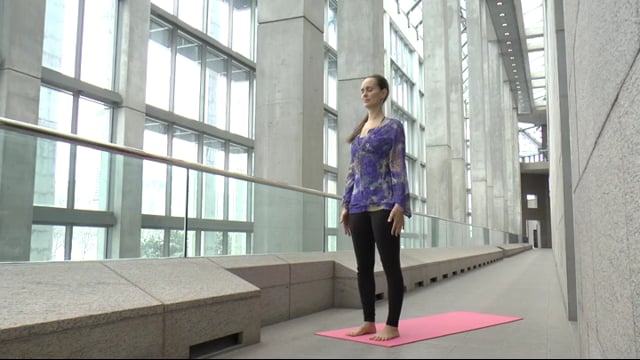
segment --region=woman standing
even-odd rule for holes
[[[383,341],[400,336],[398,326],[403,301],[404,285],[400,259],[400,234],[404,224],[404,216],[410,217],[409,191],[405,158],[405,136],[402,121],[384,116],[383,105],[389,94],[389,84],[385,77],[376,74],[366,78],[361,84],[361,97],[368,114],[354,130],[347,140],[351,145],[351,160],[344,191],[340,221],[343,225],[345,233],[352,237],[357,265],[357,279],[364,317],[364,323],[358,328],[348,333],[349,337],[367,334],[375,334],[369,339]],[[387,282],[388,294],[388,315],[385,327],[378,332],[375,326],[375,288],[374,267],[376,246],[380,257]]]

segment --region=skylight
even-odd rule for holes
[[[545,62],[544,33],[544,15],[543,0],[527,0],[521,2],[528,55],[530,75],[531,75],[531,87],[534,100],[535,109],[542,110],[546,109],[546,95]]]

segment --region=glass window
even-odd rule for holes
[[[207,34],[217,40],[225,46],[229,46],[229,16],[230,12],[229,7],[229,0],[209,0]]]
[[[30,261],[63,261],[65,252],[65,236],[66,230],[65,226],[47,225],[32,225],[31,240]]]
[[[202,216],[204,218],[216,219],[220,220],[224,219],[225,178],[219,175],[204,173],[203,178]],[[224,169],[225,165],[225,141],[209,137],[205,137],[203,145],[203,163],[205,165],[220,169]]]
[[[329,228],[336,228],[339,214],[338,215],[338,210],[340,207],[340,202],[336,199],[331,198],[327,198],[326,204],[327,208],[326,217],[326,226]],[[337,194],[337,176],[335,173],[325,172],[325,192],[332,194]]]
[[[175,77],[174,106],[174,112],[179,115],[195,120],[199,120],[200,98],[200,80],[201,48],[199,44],[183,36],[178,36],[177,41],[177,47]]]
[[[146,229],[142,228],[141,231],[141,239],[140,243],[141,249],[140,253],[142,258],[156,258],[164,256],[164,230],[160,229]]]
[[[338,8],[336,0],[328,0],[326,3],[326,10],[325,37],[325,42],[329,45],[334,49],[337,49],[337,32],[338,28],[337,23],[337,14]]]
[[[34,188],[34,205],[42,206],[67,207],[70,161],[70,144],[62,142],[38,138],[37,143]],[[45,87],[41,87],[38,125],[64,132],[71,132],[73,102],[72,95],[64,92],[58,91]]]
[[[184,257],[185,253],[185,245],[187,248],[187,256],[195,256],[196,231],[188,231],[186,240],[184,230],[170,230],[169,233],[170,240],[169,241],[169,257]]]
[[[110,153],[103,151],[79,146],[77,148],[75,170],[75,188],[74,205],[76,209],[99,210],[107,210],[110,172]],[[109,143],[111,137],[112,109],[101,103],[84,98],[79,99],[77,134],[82,137]]]
[[[182,20],[188,24],[201,31],[203,30],[203,16],[205,13],[205,0],[178,0],[178,17]]]
[[[72,228],[73,234],[71,244],[71,260],[102,260],[105,256],[107,228],[89,227],[82,227],[76,226]]]
[[[170,179],[171,183],[171,216],[185,216],[185,208],[188,204],[188,212],[189,216],[196,216],[197,202],[196,204],[197,194],[197,178],[194,171],[187,174],[188,169],[176,166],[172,166]],[[191,162],[197,162],[198,140],[197,134],[188,130],[175,127],[173,130],[172,139],[172,157]],[[187,180],[189,183],[187,188]]]
[[[164,10],[171,14],[174,14],[174,0],[151,0],[151,4],[152,3],[158,6]]]
[[[254,27],[252,21],[252,0],[233,0],[232,27],[232,49],[248,58],[252,58],[252,44],[251,40]]]
[[[325,137],[324,141],[325,151],[325,157],[324,161],[326,165],[337,168],[338,156],[337,152],[338,150],[338,131],[337,118],[333,114],[325,112]]]
[[[84,15],[81,66],[81,80],[103,88],[113,89],[113,80],[115,57],[116,27],[117,1],[102,1],[84,1]]]
[[[391,95],[392,100],[400,106],[405,112],[413,113],[414,109],[413,110],[414,84],[395,64],[392,64],[391,69],[392,74]]]
[[[46,1],[44,38],[43,43],[43,66],[59,72],[70,77],[74,77],[102,88],[112,89],[115,58],[117,0],[102,1],[64,0],[52,1]]]
[[[333,109],[337,109],[337,90],[338,80],[337,59],[336,55],[326,49],[325,54],[326,69],[325,74],[325,104],[333,108]]]
[[[250,114],[251,98],[251,83],[252,77],[250,71],[236,64],[232,64],[231,88],[230,99],[230,126],[229,131],[236,134],[246,137],[249,137]]]
[[[328,235],[327,238],[327,251],[330,252],[335,252],[337,249],[337,236],[335,235]]]
[[[227,66],[228,62],[227,57],[210,49],[207,53],[206,68],[205,101],[206,101],[204,118],[206,123],[214,126],[222,130],[226,130],[227,98],[227,85],[228,73]]]
[[[169,110],[170,87],[171,81],[171,34],[172,30],[169,26],[152,19],[150,23],[150,30],[148,46],[147,74],[146,78],[147,82],[146,87],[146,103],[165,110]]]
[[[167,165],[159,162],[144,160],[143,165],[142,210],[142,214],[165,215],[166,207]],[[143,144],[143,150],[152,153],[160,155],[167,155],[168,143],[168,127],[164,124],[147,119],[145,125]]]
[[[36,161],[36,175],[34,189],[34,204],[43,206],[66,207],[93,210],[107,210],[108,202],[110,156],[106,152],[75,145],[38,138]],[[41,93],[38,125],[109,143],[113,109],[105,104],[79,97],[74,102],[74,95],[46,87],[41,87]],[[73,106],[77,106],[77,117],[74,121]],[[69,199],[69,194],[74,194],[73,199]]]
[[[228,235],[229,246],[228,247],[228,255],[243,255],[247,254],[247,234],[238,232],[229,232]]]
[[[219,231],[202,231],[202,238],[203,236],[201,254],[204,256],[209,256],[224,255],[227,253],[225,244],[224,243],[224,233]]]
[[[54,70],[71,77],[75,77],[76,48],[77,40],[78,22],[79,0],[69,0],[65,1],[47,1],[46,3],[43,48],[43,66]]]
[[[250,220],[248,212],[249,196],[249,185],[247,181],[231,178],[229,178],[229,212],[228,219],[238,221],[246,221]],[[248,175],[248,164],[249,153],[247,148],[233,144],[230,144],[229,155],[229,171]]]

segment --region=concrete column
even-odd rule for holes
[[[38,120],[40,85],[45,9],[45,1],[22,1],[0,0],[0,116],[35,124]],[[4,132],[0,137],[0,229],[2,229],[2,239],[0,243],[0,261],[30,261],[31,232],[33,213],[33,190],[35,170],[36,142],[34,137],[8,132]]]
[[[508,81],[503,82],[503,104],[504,114],[503,118],[504,124],[504,137],[505,141],[504,154],[504,176],[505,180],[504,187],[505,209],[505,216],[506,222],[505,227],[505,231],[515,234],[520,234],[520,220],[515,217],[516,211],[516,205],[519,204],[519,197],[515,197],[516,191],[516,177],[519,181],[520,175],[515,162],[519,160],[517,142],[515,148],[513,143],[517,141],[517,123],[516,108],[513,102]]]
[[[365,78],[373,73],[385,74],[384,31],[385,26],[383,0],[351,0],[338,2],[338,117],[338,191],[342,194],[350,160],[350,145],[345,140],[367,113],[360,99],[360,85]],[[337,250],[352,248],[351,239],[339,231]]]
[[[488,130],[487,135],[490,140],[489,148],[489,156],[491,168],[490,185],[492,190],[489,205],[491,209],[491,217],[490,224],[492,229],[500,230],[504,230],[504,213],[505,209],[504,188],[504,153],[505,149],[504,132],[503,103],[503,81],[504,65],[501,58],[498,42],[494,40],[489,42],[489,49],[491,61],[489,88],[490,89],[488,101],[490,111],[490,115],[487,120]]]
[[[255,176],[298,186],[319,190],[323,189],[323,122],[324,2],[308,0],[284,0],[262,2],[258,16],[257,76],[255,130]],[[270,189],[258,185],[256,189],[255,214],[255,251],[295,251],[322,250],[323,226],[316,216],[322,215],[324,207],[323,199],[319,197],[307,198],[300,193],[297,200],[290,199],[281,204],[282,197],[273,194]],[[285,210],[274,213],[273,208]]]
[[[487,223],[487,227],[491,229],[495,229],[494,220],[494,199],[493,166],[494,160],[492,150],[492,145],[493,139],[492,130],[494,121],[493,117],[496,116],[495,109],[495,99],[496,95],[495,90],[495,70],[498,60],[494,52],[492,44],[496,39],[495,34],[485,0],[485,25],[484,29],[486,37],[483,45],[486,57],[485,68],[487,76],[484,86],[485,90],[484,94],[485,110],[484,135],[488,141],[485,147],[486,185]],[[492,236],[491,243],[501,243],[503,239],[493,239],[494,232],[491,231]]]
[[[519,200],[522,198],[521,175],[519,157],[519,143],[518,130],[519,132],[517,113],[517,105],[513,102],[512,119],[512,127],[511,132],[514,140],[511,143],[513,156],[512,165],[514,175],[512,179],[514,191],[513,198],[513,206],[512,223],[510,229],[511,233],[518,234],[521,240],[523,234],[521,230],[522,216],[522,202]]]
[[[448,34],[448,67],[449,101],[449,118],[451,153],[451,172],[452,176],[451,191],[451,219],[463,223],[467,223],[467,208],[466,201],[467,187],[466,183],[465,136],[463,102],[461,33],[460,25],[460,1],[445,1],[446,7],[446,30]]]
[[[118,92],[123,96],[123,103],[118,107],[116,115],[115,140],[117,144],[141,149],[143,145],[145,114],[145,97],[147,54],[147,46],[149,30],[149,23],[150,3],[145,1],[134,1],[121,3],[121,11],[120,20],[122,24],[120,36],[121,51],[127,55],[119,58],[118,71]],[[142,160],[138,159],[116,156],[114,164],[113,201],[113,209],[116,216],[119,220],[113,229],[109,258],[135,258],[140,256],[140,239],[142,199]]]
[[[485,0],[467,0],[467,21],[469,53],[469,110],[470,122],[471,172],[472,182],[471,186],[472,196],[472,223],[477,226],[488,227],[487,175],[487,140],[485,129],[486,116],[485,99],[487,90],[485,85],[488,81],[487,66],[486,38],[487,14]]]
[[[426,0],[423,4],[423,20],[425,24],[423,40],[424,48],[424,67],[425,89],[426,147],[427,185],[427,213],[440,218],[451,219],[452,179],[451,144],[451,134],[449,112],[450,90],[452,86],[449,82],[450,55],[449,48],[449,33],[446,22],[447,7],[444,0]]]

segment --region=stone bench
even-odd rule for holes
[[[93,358],[98,357],[121,358],[187,358],[195,356],[202,349],[216,347],[215,340],[220,339],[248,344],[260,342],[260,289],[205,258],[182,258],[38,263],[0,264],[0,299],[4,305],[0,311],[0,357],[19,358]]]
[[[260,327],[336,307],[360,308],[354,251],[194,258],[146,259],[0,264],[0,300],[4,305],[0,311],[0,358],[193,358],[260,342]],[[449,248],[403,249],[401,255],[406,291],[411,291],[486,265],[531,248],[525,244],[513,244],[506,247],[488,246]],[[375,271],[378,300],[386,298],[386,282],[381,265],[377,260]]]
[[[401,260],[406,291],[410,291],[427,285],[500,260],[504,257],[502,250],[493,246],[479,246],[477,247],[442,248],[410,249],[402,249],[401,254]],[[352,255],[345,253],[334,253],[333,256],[336,263],[335,280],[335,295],[334,306],[339,307],[359,308],[361,306],[358,293],[356,265]],[[378,257],[375,264],[376,295],[379,300],[387,298],[386,278]]]

